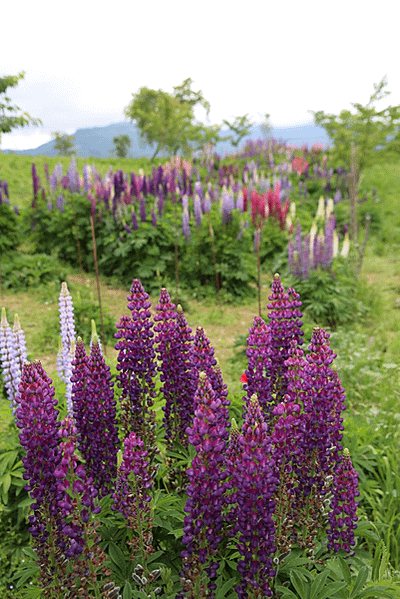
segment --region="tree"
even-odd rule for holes
[[[264,136],[267,140],[271,137],[272,127],[269,119],[270,119],[270,113],[266,113],[262,115],[263,119],[264,120],[260,123],[260,127]]]
[[[174,87],[174,92],[170,94],[160,89],[156,90],[145,87],[141,87],[137,93],[132,95],[132,100],[124,110],[126,118],[135,121],[140,131],[141,138],[150,145],[156,145],[152,160],[160,151],[175,154],[180,150],[184,153],[200,148],[210,138],[215,139],[216,128],[212,126],[206,126],[196,121],[194,115],[194,106],[201,105],[209,115],[210,106],[203,96],[201,91],[196,92],[191,89],[192,79],[188,78],[179,86]]]
[[[54,147],[58,152],[59,155],[64,156],[70,156],[76,154],[76,149],[74,145],[74,140],[75,142],[74,136],[67,135],[60,132],[56,132],[52,133],[53,140],[55,140]]]
[[[223,120],[223,123],[228,126],[230,130],[234,133],[236,137],[231,135],[227,138],[232,140],[232,145],[237,147],[243,138],[250,133],[251,127],[253,123],[248,117],[248,114],[240,117],[236,117],[234,121],[231,123],[226,120]]]
[[[334,142],[334,146],[331,151],[331,155],[334,161],[339,162],[348,170],[351,166],[351,144],[354,142],[357,177],[358,181],[363,169],[383,159],[395,151],[399,152],[399,135],[398,126],[400,122],[400,106],[390,106],[380,111],[375,110],[375,103],[391,93],[383,90],[387,83],[386,75],[378,84],[374,84],[374,92],[371,96],[367,105],[363,106],[359,103],[350,103],[356,110],[355,115],[348,110],[342,110],[339,115],[327,114],[322,111],[308,111],[314,115],[314,123],[323,127]]]
[[[26,112],[21,112],[22,109],[18,106],[11,104],[11,99],[5,95],[8,88],[17,86],[20,80],[25,78],[25,72],[21,71],[17,76],[7,76],[0,79],[0,144],[1,142],[1,134],[10,132],[14,129],[30,125],[35,126],[42,125],[42,120],[33,118]]]
[[[129,150],[132,144],[132,141],[128,135],[121,134],[113,138],[113,142],[115,146],[114,151],[118,157],[126,158]]]

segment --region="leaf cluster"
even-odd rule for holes
[[[6,95],[8,88],[17,86],[20,80],[24,79],[25,75],[25,71],[21,71],[17,76],[8,76],[0,78],[0,139],[1,137],[1,133],[10,133],[13,129],[30,125],[33,126],[38,126],[42,124],[42,120],[33,118],[26,112],[22,112],[21,107],[12,104],[11,98]]]

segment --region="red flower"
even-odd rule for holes
[[[300,176],[304,171],[308,164],[304,159],[303,157],[295,157],[292,163],[292,167],[294,171],[295,169]]]
[[[240,379],[241,382],[243,383],[247,383],[247,377],[245,373],[243,373]]]

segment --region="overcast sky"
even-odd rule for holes
[[[389,96],[377,104],[378,108],[400,104],[399,33],[400,3],[387,0],[366,3],[358,0],[339,0],[323,2],[315,0],[273,2],[269,0],[204,0],[194,3],[183,0],[119,1],[103,3],[90,0],[71,0],[60,5],[48,0],[22,0],[17,5],[10,2],[2,4],[0,43],[1,55],[0,77],[26,71],[25,79],[8,92],[14,104],[43,121],[43,127],[20,129],[2,136],[2,149],[22,149],[33,148],[51,139],[51,131],[73,134],[78,128],[106,125],[124,120],[124,108],[141,86],[169,91],[189,76],[194,80],[193,90],[200,90],[211,105],[210,123],[219,123],[247,113],[256,122],[267,111],[274,127],[312,122],[311,109],[337,114],[343,109],[351,109],[351,101],[366,104],[374,90],[373,85],[387,75]]]

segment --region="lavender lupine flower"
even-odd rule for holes
[[[189,216],[188,201],[188,197],[186,194],[182,196],[182,206],[183,210],[182,215],[182,230],[186,240],[187,240],[191,237],[191,233],[189,223]]]
[[[14,413],[15,403],[15,398],[18,391],[18,386],[21,375],[21,367],[16,348],[15,337],[6,317],[6,311],[3,306],[2,310],[0,328],[0,354],[3,379],[12,410]]]
[[[74,156],[71,158],[71,162],[67,172],[68,183],[68,187],[70,191],[70,192],[74,193],[77,191],[76,184],[76,159]]]
[[[201,226],[202,217],[201,210],[201,201],[199,195],[196,194],[193,201],[194,203],[194,213],[196,226],[199,227]]]
[[[210,598],[215,597],[214,591],[217,587],[213,580],[216,576],[219,564],[215,559],[219,545],[222,541],[224,493],[226,486],[225,480],[227,476],[224,459],[229,434],[221,409],[221,402],[215,395],[205,372],[200,372],[195,399],[195,414],[192,426],[187,429],[190,444],[196,448],[196,455],[192,462],[192,467],[187,470],[189,482],[187,489],[188,498],[184,509],[187,514],[184,519],[184,533],[182,541],[186,549],[182,552],[183,570],[181,574],[182,590],[176,598],[192,597],[194,579],[200,580],[200,588],[204,592],[206,583]],[[205,572],[209,580],[204,579]]]
[[[109,368],[106,363],[99,347],[98,340],[94,337],[89,359],[87,358],[82,341],[78,338],[73,364],[72,389],[72,396],[74,416],[78,433],[78,446],[86,462],[86,473],[93,478],[93,484],[102,496],[108,494],[115,480],[117,471],[117,453],[119,445],[116,415],[116,400],[114,400],[113,385]]]
[[[16,414],[16,423],[20,431],[20,442],[28,454],[22,459],[25,469],[23,479],[29,481],[25,487],[33,501],[31,507],[34,513],[29,516],[30,532],[37,542],[39,551],[44,552],[46,543],[51,530],[49,518],[54,521],[58,516],[59,509],[58,500],[62,499],[54,472],[61,462],[61,451],[58,446],[58,430],[61,424],[57,422],[58,409],[56,409],[57,402],[54,398],[55,391],[52,382],[43,369],[40,362],[25,363],[18,392],[15,399],[17,405]]]
[[[50,182],[50,188],[53,193],[56,191],[58,182],[56,173],[54,170],[52,174],[50,177],[49,184]]]
[[[296,277],[301,277],[302,273],[301,270],[301,258],[303,254],[302,232],[300,222],[298,222],[296,228],[295,236],[294,249],[296,253],[297,259],[294,264],[294,273]]]
[[[60,212],[64,212],[64,198],[62,193],[58,196],[57,201],[57,206]]]
[[[6,198],[9,200],[9,194],[8,183],[7,181],[3,181],[3,187]],[[376,191],[375,189],[375,193],[376,195]]]
[[[267,435],[268,426],[265,420],[256,395],[253,395],[248,403],[242,428],[242,432],[239,438],[240,452],[233,472],[233,476],[236,492],[234,496],[238,504],[236,531],[238,535],[237,548],[242,558],[238,563],[238,570],[243,580],[235,589],[240,599],[247,599],[250,591],[253,597],[259,599],[272,596],[269,583],[271,578],[277,573],[273,567],[272,556],[276,550],[274,539],[275,535],[275,526],[272,518],[275,508],[274,493],[279,483],[278,472],[272,454],[271,440]]]
[[[330,504],[329,524],[330,526],[327,531],[328,539],[328,543],[327,548],[336,552],[343,548],[349,554],[354,555],[352,548],[355,544],[354,535],[354,531],[357,527],[356,523],[358,519],[356,512],[359,503],[354,500],[359,495],[358,486],[358,473],[354,471],[349,452],[346,447],[343,451],[343,460],[338,464],[333,476],[332,487],[333,498]]]
[[[83,166],[83,185],[85,193],[88,193],[90,188],[91,178],[91,170],[90,166],[86,164],[86,165]]]
[[[222,191],[222,220],[225,225],[232,219],[232,211],[234,208],[234,202],[233,193],[228,191]]]
[[[71,359],[71,343],[75,341],[76,337],[72,298],[68,290],[67,283],[63,281],[59,298],[59,308],[62,349],[61,362],[59,365],[58,373],[61,379],[67,386],[66,398],[68,414],[72,416],[72,405],[70,393]]]
[[[323,248],[322,261],[322,265],[324,269],[329,269],[332,264],[333,256],[333,243],[334,231],[336,227],[336,220],[333,214],[329,217],[325,226],[324,243]]]
[[[123,316],[117,326],[118,331],[114,336],[119,340],[114,348],[119,351],[117,368],[119,372],[117,376],[118,386],[121,390],[122,423],[126,436],[132,431],[137,433],[145,443],[148,450],[154,446],[155,414],[151,408],[154,404],[155,394],[155,388],[156,362],[155,358],[153,325],[151,318],[149,296],[144,290],[139,279],[134,279],[128,297],[128,307],[133,317]]]
[[[155,227],[157,226],[157,217],[155,212],[153,208],[151,211],[151,218],[152,226]]]

